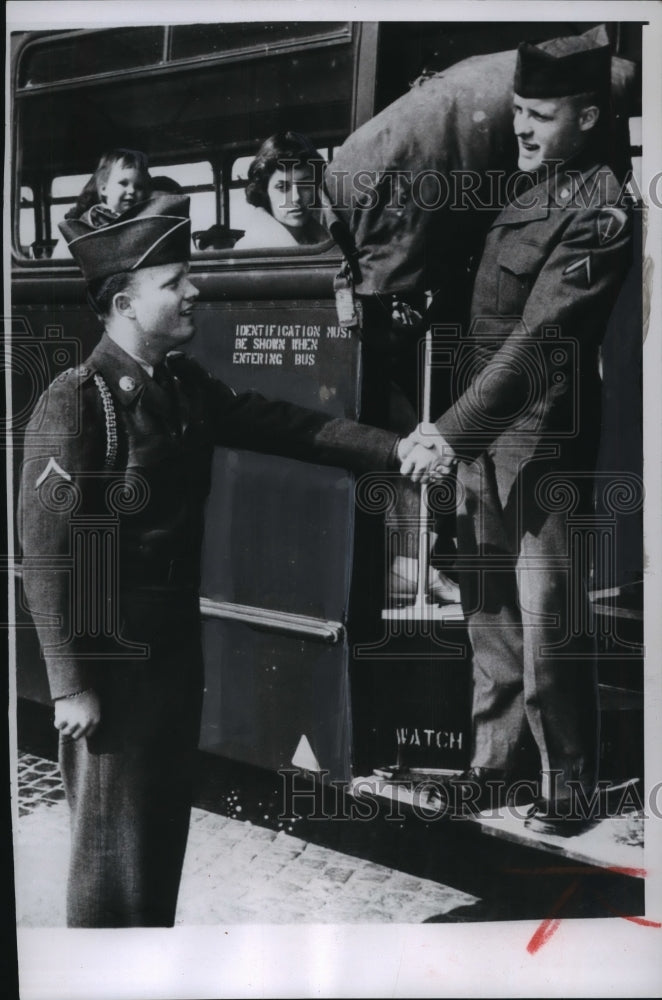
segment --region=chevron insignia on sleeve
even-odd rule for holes
[[[45,468],[36,481],[35,485],[35,489],[38,489],[51,473],[58,475],[70,482],[72,481],[71,475],[61,468],[53,456],[50,458]]]
[[[587,254],[569,264],[563,271],[563,276],[571,276],[569,275],[579,276],[585,272],[587,287],[590,287],[592,278],[591,271],[591,258],[589,254]]]
[[[598,235],[600,244],[604,245],[614,240],[623,230],[627,223],[627,215],[622,209],[614,207],[609,207],[601,209],[597,221]]]

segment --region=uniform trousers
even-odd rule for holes
[[[161,636],[155,636],[146,661],[97,663],[94,684],[101,703],[101,725],[90,739],[60,738],[60,762],[67,799],[71,810],[71,849],[67,896],[67,925],[73,927],[173,926],[188,831],[192,796],[193,760],[199,734],[203,679],[199,621],[196,628],[188,624],[174,635],[167,628]]]
[[[543,798],[562,801],[572,794],[568,781],[578,781],[584,791],[591,791],[597,778],[599,726],[595,637],[588,595],[587,553],[591,536],[590,485],[585,476],[535,471],[535,463],[519,475],[507,495],[500,494],[499,471],[487,453],[472,463],[458,464],[458,541],[461,591],[473,656],[473,765],[515,771],[519,754],[532,735],[540,754]]]

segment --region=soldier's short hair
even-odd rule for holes
[[[606,96],[596,91],[590,91],[582,93],[570,95],[569,98],[577,109],[590,106],[596,106],[602,111]]]
[[[111,312],[113,300],[117,294],[130,288],[133,278],[133,274],[128,272],[121,272],[89,283],[87,289],[87,295],[90,306],[95,313],[103,319],[108,318]]]

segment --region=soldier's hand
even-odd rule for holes
[[[427,448],[420,444],[416,444],[407,454],[401,463],[400,474],[409,477],[414,483],[440,479],[451,472],[451,465],[443,465],[434,449]]]
[[[55,701],[55,726],[63,736],[67,736],[76,739],[92,735],[97,728],[101,718],[99,699],[97,694],[90,688],[73,697],[65,698],[60,698]]]
[[[452,467],[455,461],[455,453],[453,449],[441,434],[434,423],[428,422],[421,422],[410,435],[408,441],[413,441],[435,452],[441,465],[445,467]]]
[[[414,431],[408,437],[404,437],[399,440],[397,447],[398,460],[402,463],[416,446],[417,442]]]

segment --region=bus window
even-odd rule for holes
[[[192,231],[207,229],[216,219],[214,176],[212,166],[208,160],[188,163],[171,164],[161,162],[157,164],[150,163],[149,170],[151,178],[163,176],[175,181],[190,198],[190,214]]]
[[[234,160],[231,172],[231,181],[244,185],[247,179],[248,169],[254,157],[251,155],[246,156],[241,156]]]
[[[631,146],[631,159],[633,175],[638,191],[642,190],[642,117],[631,117],[629,120],[629,130]]]
[[[77,199],[88,180],[92,171],[90,173],[62,176],[54,178],[51,189],[50,206],[50,227],[53,239],[57,239],[59,232],[58,226],[64,219],[67,213],[76,203]],[[53,256],[70,258],[70,254],[66,246],[65,240],[60,238],[53,249]]]
[[[74,31],[54,39],[46,45],[37,45],[32,48],[29,58],[22,60],[19,75],[19,88],[26,89],[74,78],[85,78],[158,63],[163,55],[163,28],[158,27],[108,29],[104,34],[104,45],[98,46],[98,32]]]
[[[254,157],[252,154],[247,156],[240,156],[233,161],[231,172],[231,182],[233,185],[238,184],[245,185],[247,179],[248,169]],[[318,147],[317,151],[322,159],[328,162],[331,158],[335,147],[327,147]]]
[[[62,176],[56,176],[53,180],[51,190],[51,201],[67,201],[66,211],[70,205],[75,204],[77,198],[90,176],[92,171],[88,173]]]
[[[174,26],[171,33],[171,55],[173,60],[194,58],[213,53],[245,52],[266,47],[286,49],[297,44],[323,43],[336,38],[350,38],[351,28],[348,22],[304,22],[286,23],[237,23],[182,25]]]
[[[28,255],[31,246],[35,239],[34,195],[32,189],[27,186],[22,186],[20,192],[19,227],[19,239],[20,249],[23,254]]]

